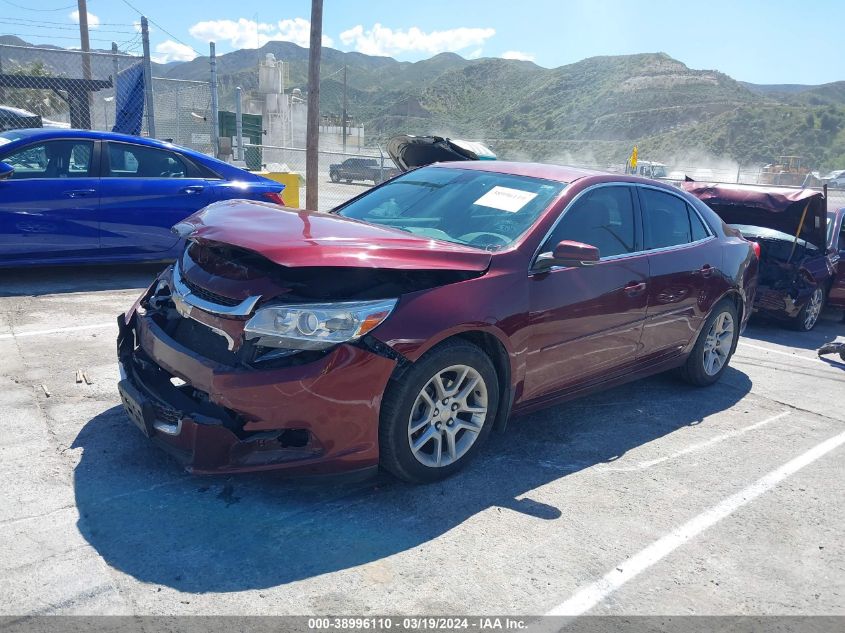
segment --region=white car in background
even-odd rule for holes
[[[845,170],[838,170],[830,173],[824,179],[829,187],[839,189],[845,189]]]

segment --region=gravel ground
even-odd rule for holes
[[[802,334],[753,320],[722,383],[707,389],[693,389],[664,374],[512,421],[507,433],[494,435],[473,466],[448,481],[424,487],[408,486],[385,475],[361,483],[289,481],[272,474],[207,479],[189,476],[134,428],[117,404],[114,319],[153,277],[155,267],[0,271],[0,540],[1,614],[500,614],[585,613],[608,614],[845,614],[844,488],[845,364],[817,359],[815,348],[845,332],[840,313],[830,312],[813,332]],[[91,384],[75,382],[77,370],[84,371]]]

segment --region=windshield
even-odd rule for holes
[[[654,166],[652,169],[652,178],[664,178],[667,174],[666,170],[664,166]]]
[[[391,227],[439,240],[468,245],[487,250],[496,250],[506,247],[530,227],[537,218],[563,190],[567,184],[548,180],[490,172],[448,168],[426,167],[407,173],[334,211],[342,216]]]

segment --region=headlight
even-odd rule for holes
[[[266,306],[259,310],[246,324],[244,330],[247,339],[260,339],[256,342],[262,346],[302,350],[322,350],[341,343],[355,340],[372,330],[387,318],[396,304],[396,299],[374,301]]]

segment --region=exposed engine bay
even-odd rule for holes
[[[244,327],[254,310],[277,303],[298,304],[317,302],[349,302],[400,297],[408,294],[465,280],[484,273],[468,271],[388,269],[341,267],[287,267],[276,264],[248,250],[225,244],[193,241],[173,267],[166,270],[148,295],[141,300],[141,307],[166,334],[182,345],[215,362],[231,367],[269,368],[310,363],[327,353],[328,349],[280,349],[262,344],[262,339],[244,336]],[[354,343],[382,355],[390,356],[392,350],[370,336],[365,336]],[[186,304],[182,296],[185,292],[212,307],[206,311]],[[255,299],[247,313],[239,313],[238,308]]]
[[[817,285],[811,273],[802,267],[803,262],[809,257],[815,257],[821,254],[821,250],[806,241],[772,229],[746,225],[729,225],[733,228],[739,230],[744,238],[757,242],[760,246],[760,275],[759,282],[761,286],[768,286],[776,288],[786,288],[796,283],[806,282],[813,286]]]

